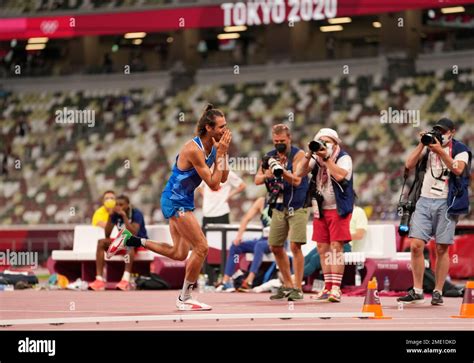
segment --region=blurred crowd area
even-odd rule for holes
[[[260,158],[272,148],[271,125],[284,122],[290,126],[295,146],[305,147],[321,127],[335,128],[353,159],[356,191],[359,197],[358,205],[364,207],[371,220],[398,220],[396,210],[403,179],[404,161],[417,142],[419,132],[430,129],[431,124],[445,116],[450,117],[460,127],[456,137],[472,147],[474,143],[474,69],[463,68],[456,75],[449,69],[432,72],[419,72],[412,76],[388,79],[381,74],[314,79],[274,80],[259,82],[193,84],[176,92],[162,87],[150,88],[61,91],[0,91],[0,224],[89,223],[94,210],[100,203],[101,192],[111,189],[130,196],[132,204],[144,212],[147,223],[163,222],[160,206],[160,195],[181,146],[194,136],[195,125],[208,101],[223,110],[233,134],[230,157]],[[230,202],[232,222],[238,222],[255,198],[266,194],[265,187],[253,185],[253,170],[245,169],[245,163],[241,163],[236,171],[248,185],[245,194]],[[64,109],[95,110],[94,124],[71,124],[57,122],[57,111]],[[381,110],[419,110],[419,124],[382,123]],[[466,218],[474,219],[472,213]]]

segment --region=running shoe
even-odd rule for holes
[[[292,301],[301,300],[304,298],[302,290],[294,288],[293,287],[287,297],[288,301]]]
[[[218,286],[215,291],[218,292],[235,292],[236,290],[233,285],[233,283],[229,281],[230,282],[223,283]]]
[[[191,297],[183,301],[181,300],[179,296],[178,297],[176,301],[176,306],[179,311],[205,311],[210,310],[213,308],[212,307],[208,305],[195,300]]]
[[[315,297],[314,300],[317,302],[327,302],[330,294],[330,291],[326,289],[322,289]]]
[[[423,304],[424,302],[424,295],[415,293],[414,289],[410,289],[407,295],[403,297],[398,298],[397,301],[406,304]]]
[[[238,289],[239,292],[249,292],[253,289],[253,285],[245,280],[244,280],[241,285]]]
[[[130,231],[129,232],[126,228],[122,228],[119,232],[117,236],[112,242],[109,247],[107,251],[107,258],[110,258],[115,255],[120,251],[125,250],[128,248],[125,244],[128,239],[133,236],[132,235]]]
[[[443,300],[442,295],[439,291],[435,290],[434,289],[432,296],[431,305],[437,305],[439,306],[444,305],[444,301]]]
[[[277,293],[271,296],[270,295],[270,300],[281,300],[287,298],[289,294],[290,294],[292,289],[281,286],[281,287],[278,288]]]
[[[121,280],[116,286],[115,288],[116,290],[129,291],[131,286],[130,285],[129,281],[123,280]]]
[[[341,300],[341,291],[339,286],[333,286],[330,293],[329,292],[328,301],[333,302],[340,302]]]
[[[96,279],[95,281],[89,284],[88,288],[95,291],[104,291],[106,286],[106,285],[105,281]]]

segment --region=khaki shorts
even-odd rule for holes
[[[307,208],[300,208],[292,211],[294,212],[290,214],[287,208],[282,211],[274,209],[270,226],[269,243],[270,246],[284,246],[284,244],[287,239],[291,242],[305,244],[307,239],[307,234],[308,212]]]

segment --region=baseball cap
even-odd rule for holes
[[[454,122],[451,120],[447,118],[442,118],[432,127],[438,127],[444,130],[445,131],[453,131],[455,128]]]
[[[338,134],[335,130],[328,128],[321,128],[314,138],[315,141],[320,139],[321,137],[326,136],[324,137],[329,137],[336,141],[337,145],[338,144],[342,143],[338,136]]]

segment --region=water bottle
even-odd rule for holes
[[[204,291],[206,284],[206,279],[205,275],[201,274],[200,273],[198,280],[198,284],[199,294],[204,293]]]
[[[361,279],[360,270],[357,266],[356,268],[355,281],[355,285],[357,286],[361,286]]]
[[[384,279],[384,291],[386,292],[390,291],[390,282],[388,277],[387,275]]]

